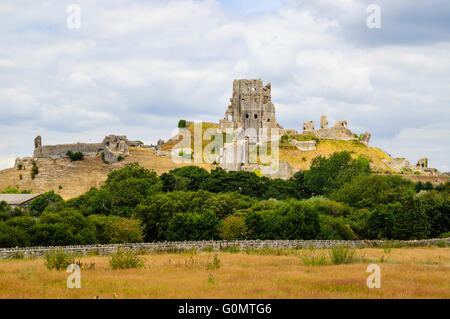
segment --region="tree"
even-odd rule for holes
[[[62,203],[63,201],[62,197],[59,195],[54,193],[54,191],[50,191],[41,195],[36,198],[30,203],[29,208],[32,214],[36,216],[37,216],[41,215],[45,208],[50,205],[54,205],[58,203]]]
[[[353,240],[358,239],[356,235],[353,232],[351,228],[342,217],[335,217],[324,215],[320,215],[320,232],[317,239],[332,240]]]
[[[229,216],[223,220],[219,228],[220,239],[221,238],[225,240],[234,240],[245,239],[247,231],[247,227],[245,223],[245,219],[243,216],[233,215]]]
[[[10,226],[4,222],[0,222],[0,247],[4,248],[11,247],[20,246],[18,247],[30,246],[30,238],[28,234],[23,230],[17,227]]]
[[[346,203],[353,207],[360,208],[368,208],[373,209],[378,205],[398,202],[403,203],[408,201],[415,195],[414,183],[399,176],[363,176],[353,179],[352,181],[345,184],[339,189],[330,194],[330,198],[334,200]]]
[[[101,244],[116,243],[127,243],[142,242],[143,238],[143,228],[140,221],[136,219],[133,219],[116,216],[95,215],[91,215],[87,218],[94,226],[96,230],[96,238]]]
[[[350,153],[346,151],[341,152],[336,152],[332,154],[327,158],[320,156],[314,158],[309,171],[305,171],[304,176],[304,183],[311,192],[312,194],[319,195],[328,194],[334,190],[340,188],[345,183],[349,182],[354,178],[358,176],[367,175],[371,173],[369,162],[366,158],[360,157],[356,159],[352,159]]]
[[[424,239],[429,237],[431,225],[430,220],[426,213],[424,206],[420,201],[411,201],[400,211],[398,211],[395,217],[395,221],[392,232],[392,237],[396,239],[409,240],[420,239]]]
[[[200,189],[200,185],[208,178],[209,174],[205,169],[200,167],[194,166],[186,166],[172,170],[168,173],[166,173],[161,176],[161,180],[163,181],[163,190],[166,191],[182,190],[189,191],[197,191]]]
[[[212,240],[218,238],[218,233],[217,229],[219,224],[219,220],[215,214],[211,211],[207,211],[203,213],[178,213],[169,221],[167,232],[167,239],[171,241],[201,240]]]

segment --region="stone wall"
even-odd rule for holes
[[[125,136],[107,135],[102,143],[81,143],[69,144],[47,145],[42,145],[42,140],[41,136],[37,136],[34,141],[34,145],[35,147],[33,157],[35,159],[54,159],[67,158],[67,152],[71,151],[75,153],[80,152],[85,156],[95,156],[101,152],[103,152],[103,160],[108,163],[113,163],[118,161],[120,157],[129,156],[129,142]],[[15,161],[18,166],[23,159],[21,159]]]
[[[80,152],[87,156],[95,156],[99,151],[103,149],[102,143],[91,143],[93,144],[85,143],[77,143],[75,144],[64,144],[52,145],[40,146],[35,149],[33,157],[36,158],[45,158],[54,159],[65,158],[68,151],[76,152]]]
[[[450,237],[443,239],[434,239],[403,241],[389,241],[375,240],[371,241],[365,240],[346,241],[342,240],[269,240],[213,241],[197,241],[175,242],[144,243],[124,244],[97,245],[46,247],[6,248],[0,248],[0,259],[8,259],[20,255],[26,258],[31,257],[42,257],[48,252],[63,248],[66,252],[85,255],[92,254],[107,255],[113,253],[119,249],[130,249],[136,251],[144,251],[148,252],[163,251],[169,251],[172,249],[187,250],[195,248],[199,250],[211,249],[218,250],[232,247],[239,246],[241,250],[270,248],[273,249],[292,249],[309,248],[324,249],[342,245],[352,248],[371,247],[377,247],[385,245],[400,246],[420,246],[435,245],[440,242],[445,241],[446,245],[450,245]]]

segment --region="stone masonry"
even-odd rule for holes
[[[175,249],[181,250],[198,249],[199,251],[212,249],[216,251],[230,247],[238,247],[242,250],[271,248],[269,249],[306,249],[310,248],[321,249],[328,249],[337,246],[345,246],[350,248],[371,247],[396,246],[421,246],[436,245],[441,242],[445,242],[447,246],[450,245],[450,238],[443,239],[434,239],[399,241],[367,240],[355,240],[351,241],[339,240],[248,240],[226,241],[196,241],[174,242],[135,243],[123,244],[93,245],[67,246],[60,246],[13,248],[0,248],[0,259],[14,258],[20,256],[25,258],[36,257],[44,257],[46,253],[60,249],[68,253],[86,255],[91,254],[106,255],[114,253],[119,249],[127,249],[135,251],[155,252],[168,251]]]
[[[120,157],[129,155],[129,142],[125,136],[110,135],[105,137],[102,143],[82,143],[68,144],[46,145],[42,145],[42,140],[41,136],[37,136],[34,141],[34,150],[33,159],[53,159],[67,158],[67,151],[80,152],[85,156],[95,156],[103,151],[104,155],[104,161],[110,163],[117,162]],[[15,164],[19,164],[23,160],[17,159]]]

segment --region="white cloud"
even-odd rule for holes
[[[228,106],[234,78],[261,78],[266,82],[272,82],[272,96],[279,120],[284,127],[300,128],[303,122],[313,119],[318,123],[321,114],[327,114],[331,122],[346,119],[353,131],[372,131],[373,144],[389,151],[404,152],[401,156],[421,157],[428,156],[431,164],[442,170],[449,166],[448,131],[442,131],[450,119],[450,58],[450,40],[443,41],[446,27],[433,31],[433,40],[422,40],[424,27],[411,36],[411,43],[391,41],[396,35],[384,42],[365,27],[365,2],[351,0],[329,1],[277,1],[276,5],[258,2],[259,10],[254,10],[255,1],[243,3],[210,0],[198,1],[139,1],[135,0],[79,1],[82,11],[82,29],[67,29],[66,24],[66,4],[58,1],[24,1],[1,3],[0,36],[0,168],[8,166],[12,157],[32,154],[32,140],[38,134],[42,135],[45,144],[100,140],[107,134],[120,134],[154,143],[159,137],[167,138],[180,118],[191,119],[219,120]],[[404,7],[383,2],[384,28],[391,33],[402,32],[389,24],[389,17],[404,18],[401,13]],[[414,7],[408,6],[408,16],[415,17]],[[236,14],[237,7],[245,14]]]

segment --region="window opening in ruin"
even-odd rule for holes
[[[254,114],[254,118],[257,119],[257,114]]]
[[[244,116],[247,118],[249,118],[249,115],[247,114]]]

